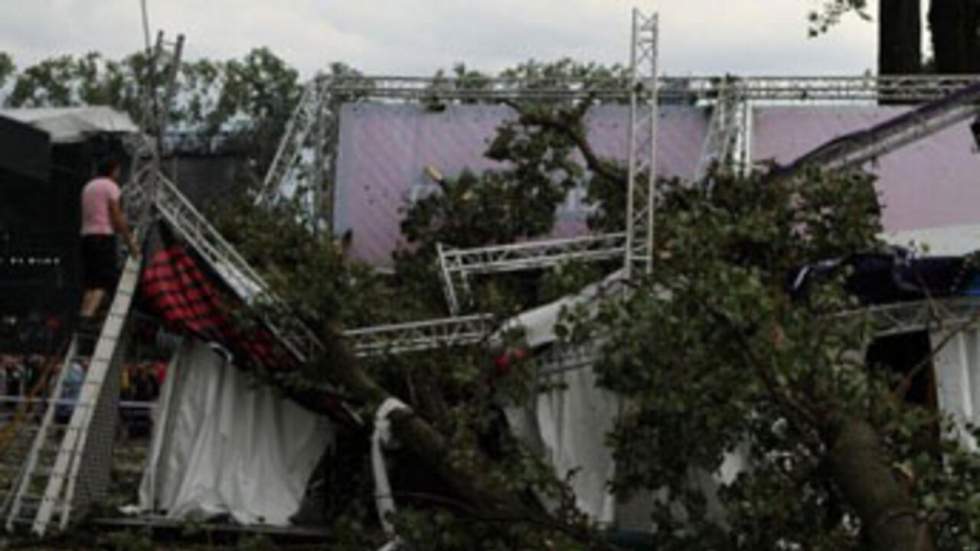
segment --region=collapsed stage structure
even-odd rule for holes
[[[833,169],[864,165],[910,143],[946,130],[962,150],[963,122],[975,115],[980,79],[972,77],[741,78],[666,78],[657,76],[657,16],[633,12],[630,79],[598,87],[584,82],[489,80],[478,90],[451,79],[316,77],[307,85],[269,171],[259,201],[268,203],[305,174],[318,183],[331,165],[337,168],[335,203],[338,211],[357,208],[356,195],[368,186],[341,176],[360,172],[344,162],[356,162],[357,141],[346,140],[360,105],[337,107],[344,102],[378,99],[388,103],[494,101],[511,98],[580,101],[598,99],[625,104],[609,115],[623,139],[608,152],[628,166],[627,223],[621,232],[599,235],[567,235],[548,240],[468,249],[440,248],[439,256],[448,310],[447,318],[356,329],[345,333],[357,355],[413,353],[445,347],[488,344],[499,327],[489,315],[471,312],[470,281],[474,276],[553,267],[568,261],[622,260],[622,268],[611,281],[623,281],[653,270],[656,177],[706,178],[715,164],[749,170],[753,161],[773,157],[786,168],[773,173],[786,177],[808,164]],[[22,455],[4,454],[22,466],[2,508],[7,529],[26,525],[38,536],[81,517],[106,491],[120,367],[134,295],[151,280],[137,259],[128,259],[107,320],[97,337],[82,391],[68,425],[58,426],[52,414],[70,363],[81,361],[78,338],[72,342],[60,368],[53,369],[42,402],[0,437],[21,443]],[[530,347],[551,346],[539,362],[542,376],[565,377],[567,395],[543,395],[531,409],[514,408],[508,415],[515,431],[545,453],[562,476],[576,468],[584,473],[575,486],[579,506],[599,521],[626,523],[605,487],[615,467],[609,454],[598,451],[615,413],[614,398],[598,391],[590,374],[595,345],[571,347],[558,342],[553,330],[563,303],[597,300],[606,282],[557,304],[542,307],[503,324],[526,329]],[[153,142],[141,141],[135,157],[143,160],[127,189],[127,208],[145,233],[152,213],[223,285],[228,294],[245,304],[262,302],[261,350],[243,348],[232,329],[187,324],[188,332],[200,341],[213,339],[229,350],[296,366],[320,356],[324,345],[274,293],[266,282],[159,170],[159,151]],[[226,512],[253,494],[238,487],[214,489],[205,500],[193,485],[207,483],[189,471],[220,462],[199,446],[182,458],[166,421],[158,427],[141,497],[145,508],[181,514],[206,501],[206,512]],[[867,309],[882,335],[932,329],[938,320],[968,320],[980,311],[980,299],[952,297],[937,302],[906,302]],[[182,39],[169,45],[160,38],[157,49],[162,97],[148,99],[143,128],[162,134],[182,48]],[[798,141],[777,140],[761,130],[793,124],[812,130],[805,119],[826,120],[817,110],[884,101],[926,104],[920,108],[894,107],[860,114],[820,133],[800,129]],[[683,141],[684,162],[657,163],[664,150],[671,109],[693,129]],[[367,261],[382,259],[395,242],[388,234],[381,245],[367,243],[358,227],[344,227],[343,219],[357,219],[353,212],[337,212],[338,231],[353,230],[355,256]],[[978,366],[967,335],[942,361],[955,363],[957,377],[971,382]],[[237,515],[240,521],[285,523],[298,498],[295,486],[276,509]],[[172,411],[180,411],[181,392],[220,387],[213,381],[170,383],[164,399]],[[582,449],[561,436],[575,416],[594,418]],[[945,406],[956,414],[972,411],[973,394],[958,396],[947,380]],[[286,479],[293,485],[313,468],[310,449],[291,449],[305,464]],[[323,445],[330,439],[330,428],[304,423],[310,446]],[[199,356],[214,364],[214,356],[197,346],[185,349],[181,362]],[[379,216],[392,217],[404,195],[390,189],[391,202]],[[509,114],[499,110],[484,119],[484,133]],[[908,232],[929,227],[930,219],[891,228]],[[980,223],[968,213],[956,214],[955,224]],[[430,161],[415,158],[414,175]],[[362,113],[392,108],[384,105],[363,107]],[[299,165],[312,162],[311,170],[298,170]],[[263,397],[250,402],[257,411]]]

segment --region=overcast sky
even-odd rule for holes
[[[508,0],[148,0],[151,28],[186,33],[188,57],[236,58],[256,46],[267,46],[307,74],[334,61],[343,61],[370,74],[429,75],[460,60],[475,69],[494,71],[528,59],[550,60],[565,56],[609,63],[627,61],[630,9],[634,5],[661,13],[661,71],[673,75],[722,73],[747,74],[857,74],[873,68],[876,55],[875,26],[851,16],[828,35],[817,39],[806,39],[806,14],[819,0]],[[139,0],[5,0],[0,3],[0,50],[11,53],[20,68],[51,55],[97,50],[114,58],[133,51],[143,45]]]

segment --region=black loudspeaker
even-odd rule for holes
[[[47,181],[50,170],[51,158],[51,146],[49,137],[47,133],[9,118],[0,116],[0,168],[15,176],[41,182]]]

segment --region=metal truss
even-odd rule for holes
[[[274,335],[299,362],[308,362],[322,352],[323,344],[313,332],[289,310],[284,301],[271,292],[271,288],[237,251],[193,206],[179,191],[173,183],[161,174],[157,174],[159,181],[155,205],[159,213],[178,234],[195,249],[205,261],[244,302],[254,305],[261,300],[262,320]],[[396,324],[382,325],[345,331],[344,335],[351,340],[356,356],[369,356],[387,353],[396,354],[471,344],[482,341],[492,330],[492,318],[488,314]]]
[[[604,260],[623,255],[626,278],[637,273],[648,273],[652,268],[656,166],[656,140],[658,109],[657,59],[658,55],[658,18],[657,13],[646,15],[634,8],[632,15],[632,26],[630,60],[630,79],[625,88],[628,92],[630,110],[627,161],[628,182],[625,232],[573,239],[549,240],[463,250],[447,250],[439,247],[440,272],[450,313],[460,312],[462,296],[470,295],[468,276],[474,273],[493,273],[544,268],[570,260]],[[554,93],[586,97],[596,92],[583,85],[577,86],[566,82],[566,87]],[[503,91],[515,92],[506,85],[509,81],[495,81],[487,87],[492,93],[499,85]],[[516,90],[542,94],[542,90],[527,87],[524,82]],[[451,86],[454,92],[467,91]],[[718,104],[731,103],[726,99]]]
[[[469,278],[473,275],[500,273],[549,268],[573,261],[586,262],[606,261],[622,258],[625,250],[626,237],[624,233],[610,233],[572,238],[542,240],[511,244],[464,249],[448,249],[439,244],[437,248],[439,257],[440,272],[448,305],[452,314],[458,314],[463,305],[461,301],[467,300],[471,294]]]
[[[306,85],[299,101],[289,120],[272,162],[265,177],[260,191],[256,198],[256,204],[270,203],[282,189],[290,176],[303,148],[314,129],[319,129],[316,145],[323,146],[318,137],[325,135],[326,127],[333,127],[333,115],[326,107],[331,93],[330,78],[317,76]],[[314,167],[313,180],[316,186],[322,185],[322,166]]]
[[[448,100],[484,101],[490,102],[508,99],[549,100],[594,98],[598,100],[627,101],[631,96],[630,82],[616,78],[600,83],[574,78],[545,78],[537,79],[487,78],[476,83],[448,77],[360,76],[351,78],[338,77],[331,80],[330,93],[362,98],[399,101]],[[875,102],[883,100],[906,102],[925,102],[941,98],[968,85],[980,82],[980,75],[894,75],[882,76],[869,75],[865,76],[746,76],[738,78],[740,92],[745,100],[768,102]],[[657,94],[661,103],[691,103],[716,100],[725,77],[709,76],[671,77],[657,77]]]
[[[157,190],[154,205],[161,216],[175,232],[194,248],[203,259],[236,294],[247,304],[263,306],[263,321],[274,335],[299,362],[304,363],[316,357],[323,347],[316,335],[290,311],[283,301],[272,292],[271,288],[240,254],[207,220],[178,189],[174,183],[158,172],[154,175],[157,179]]]
[[[839,137],[815,149],[799,158],[776,176],[791,176],[807,166],[816,166],[826,170],[834,170],[857,166],[976,115],[978,111],[977,102],[980,98],[980,83],[975,83],[938,100],[930,102],[875,126]]]
[[[956,325],[980,322],[980,297],[957,297],[952,298],[899,303],[872,307],[852,314],[868,316],[875,329],[876,336],[881,337],[918,331],[939,329],[941,327],[949,328]]]
[[[494,328],[492,315],[477,314],[467,316],[376,326],[345,331],[344,336],[350,340],[355,354],[360,357],[365,357],[423,351],[446,347],[471,345],[481,343],[490,335]]]
[[[886,100],[898,102],[927,102],[942,98],[966,86],[980,82],[980,75],[899,75],[879,76],[868,75],[864,76],[837,76],[833,77],[783,76],[744,77],[739,79],[742,96],[747,100],[766,102],[862,102],[871,103]],[[709,90],[717,85],[706,81],[702,78],[691,79],[690,87],[697,97],[711,96]]]
[[[875,337],[879,338],[919,331],[946,329],[959,329],[972,325],[980,325],[980,297],[956,297],[936,300],[924,300],[875,306],[839,314],[838,317],[863,316],[869,319],[873,327]],[[602,339],[578,344],[556,342],[548,349],[535,357],[539,376],[547,376],[592,366],[597,361]]]
[[[657,78],[658,36],[658,15],[654,13],[648,16],[634,8],[632,34],[630,66],[631,70],[629,134],[628,143],[628,186],[626,212],[626,250],[624,266],[626,279],[651,271],[653,261],[654,213],[656,173],[656,142],[658,109]]]
[[[132,159],[129,172],[129,183],[122,190],[124,207],[129,221],[138,225],[146,223],[149,215],[154,189],[154,179],[146,176],[160,170],[163,142],[163,137],[168,133],[170,112],[178,89],[177,79],[181,63],[185,38],[180,33],[174,41],[166,41],[164,33],[160,30],[153,49],[149,52],[150,58],[146,68],[146,81],[142,91],[139,125],[142,131],[131,138],[127,145]]]
[[[736,152],[743,122],[742,118],[745,102],[742,100],[738,82],[730,79],[725,79],[719,85],[719,92],[718,97],[714,104],[705,139],[694,177],[694,181],[702,181],[715,166],[721,169],[727,168],[735,162],[741,162]]]

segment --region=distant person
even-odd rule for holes
[[[107,292],[115,286],[118,278],[116,259],[116,235],[120,235],[125,239],[131,255],[139,256],[138,245],[124,216],[120,203],[120,189],[118,183],[122,167],[117,159],[105,159],[98,164],[96,177],[85,185],[81,194],[82,223],[81,228],[81,248],[83,295],[80,310],[80,324],[84,327],[94,327],[94,319]]]

